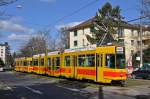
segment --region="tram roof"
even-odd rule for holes
[[[96,48],[96,46],[90,46],[86,47],[82,47],[80,48],[68,49],[64,50],[65,53],[70,52],[75,52],[84,51],[95,50]]]
[[[52,52],[48,52],[47,56],[48,55],[55,55],[60,53],[60,51],[54,51]]]
[[[43,53],[41,54],[33,55],[33,57],[45,56],[45,53]]]

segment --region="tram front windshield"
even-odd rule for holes
[[[119,69],[124,69],[125,67],[125,55],[123,54],[116,54],[116,68]]]

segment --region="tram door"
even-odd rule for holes
[[[72,58],[72,68],[73,72],[72,70],[73,74],[73,78],[75,78],[76,71],[77,61],[77,56],[73,55]]]
[[[60,60],[61,60],[59,56],[55,57],[53,57],[52,60],[52,75],[55,76],[59,76],[60,74]]]
[[[96,53],[96,81],[98,82],[102,82],[103,80],[103,65],[104,61],[103,63],[104,60],[103,59],[104,55],[100,53]]]
[[[51,75],[54,76],[54,72],[56,68],[55,67],[56,63],[55,65],[55,58],[53,56],[52,61],[52,65],[51,69],[52,71]]]

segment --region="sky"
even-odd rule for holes
[[[47,27],[50,31],[50,35],[55,39],[57,39],[58,31],[60,27],[65,26],[73,26],[78,24],[94,16],[99,8],[101,8],[106,2],[110,2],[113,6],[115,6],[119,5],[121,9],[121,14],[124,18],[125,21],[131,20],[136,18],[139,17],[139,0],[18,0],[18,1],[12,4],[10,4],[6,6],[0,6],[0,43],[8,42],[10,46],[12,52],[15,51],[19,50],[28,40],[28,39],[38,31],[40,30],[47,29]],[[88,5],[88,6],[85,5],[89,4]]]

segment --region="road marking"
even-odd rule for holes
[[[5,90],[9,90],[13,91],[13,89],[11,87],[7,86],[6,85]]]
[[[19,99],[28,99],[26,97],[22,97]]]
[[[71,91],[80,92],[81,90],[73,88],[63,87],[64,86],[55,85],[58,87],[66,89]]]
[[[41,91],[37,90],[34,89],[26,86],[23,86],[34,93],[42,95],[43,93]]]

